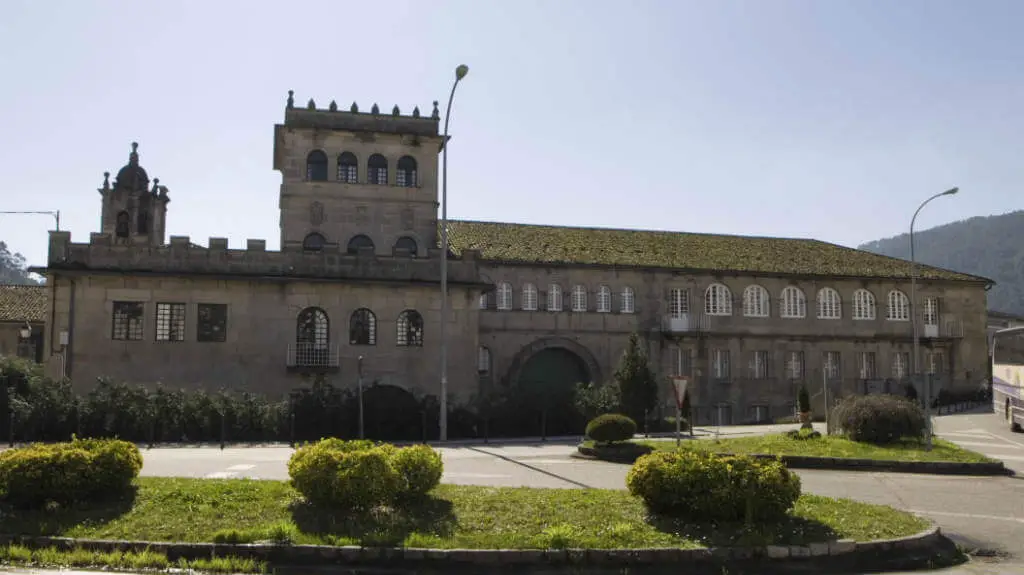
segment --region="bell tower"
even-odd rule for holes
[[[170,200],[167,188],[159,185],[159,179],[154,179],[152,189],[149,188],[150,181],[147,172],[139,165],[138,143],[133,142],[128,162],[117,174],[112,188],[109,179],[109,172],[104,173],[103,187],[98,190],[102,197],[101,222],[101,232],[110,236],[115,244],[159,246],[165,242],[165,230],[167,206]]]

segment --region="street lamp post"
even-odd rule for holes
[[[48,215],[54,217],[55,221],[56,231],[60,231],[60,210],[54,211],[0,211],[0,214],[7,215]]]
[[[447,217],[447,167],[448,129],[452,104],[456,88],[468,72],[468,65],[459,65],[455,71],[455,78],[446,109],[442,147],[442,181],[441,216],[441,284],[440,339],[440,390],[439,437],[440,441],[447,441],[447,326],[448,304],[447,273],[448,238]]]
[[[363,389],[363,356],[359,355],[357,360],[358,388],[358,431],[359,439],[364,439],[364,412]]]
[[[919,328],[917,314],[917,300],[916,287],[917,267],[914,237],[914,228],[917,216],[928,203],[937,198],[958,193],[959,187],[955,187],[934,195],[922,202],[915,212],[911,220],[909,236],[910,244],[911,272],[911,306],[910,310],[913,336],[912,355],[912,371],[916,377],[920,379],[919,366]],[[929,378],[924,390],[925,402],[925,414],[927,426],[926,441],[928,451],[932,446],[931,395],[931,383]]]

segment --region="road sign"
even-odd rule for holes
[[[672,376],[671,378],[674,394],[678,409],[682,409],[684,403],[689,381],[689,376]]]

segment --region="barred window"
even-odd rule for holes
[[[305,344],[317,349],[326,349],[330,339],[329,318],[325,311],[316,307],[309,307],[302,310],[297,317],[296,330],[296,342],[300,344]]]
[[[622,289],[620,296],[620,313],[627,314],[632,314],[635,310],[635,295],[633,289],[627,286]]]
[[[688,291],[684,288],[672,288],[669,292],[669,308],[670,316],[675,319],[679,319],[689,312],[689,306]]]
[[[714,349],[711,354],[712,364],[712,374],[715,379],[722,380],[730,378],[730,354],[729,350],[723,349]]]
[[[314,150],[307,155],[307,181],[328,181],[328,162],[326,154],[320,150]]]
[[[156,303],[156,328],[155,335],[157,341],[171,341],[176,342],[185,340],[185,321],[186,309],[184,303]]]
[[[858,289],[854,294],[854,304],[853,319],[858,320],[874,320],[876,316],[876,303],[874,295],[869,291],[865,289]]]
[[[131,341],[143,340],[144,310],[144,303],[140,302],[113,302],[112,329],[112,339],[116,340]]]
[[[908,376],[909,352],[894,352],[892,359],[892,377],[896,379],[902,379]]]
[[[350,318],[350,345],[362,345],[369,346],[376,345],[376,315],[370,310],[365,308],[361,308],[354,311]]]
[[[937,297],[926,297],[923,302],[924,322],[927,325],[938,325],[939,311],[939,301]]]
[[[562,293],[561,286],[557,284],[551,284],[549,287],[547,297],[547,311],[557,312],[562,311]]]
[[[481,346],[478,349],[478,373],[482,375],[490,374],[491,369],[491,355],[490,351],[487,347]]]
[[[497,297],[497,310],[511,310],[513,305],[513,289],[510,283],[506,282],[502,282],[498,284]]]
[[[597,300],[597,311],[601,313],[607,313],[611,312],[611,291],[609,287],[605,285],[601,285],[598,289]]]
[[[888,295],[887,320],[898,321],[906,321],[910,319],[909,306],[909,301],[905,293],[899,290],[891,290]]]
[[[423,347],[424,328],[422,316],[416,310],[406,310],[399,314],[397,324],[397,338],[396,345],[404,347]]]
[[[388,183],[388,164],[387,160],[383,155],[377,154],[372,154],[368,160],[368,184],[385,185]]]
[[[227,304],[201,304],[197,304],[197,341],[202,342],[226,342],[227,320]]]
[[[876,376],[876,357],[875,352],[858,352],[858,364],[859,374],[861,379],[874,379]]]
[[[806,297],[803,291],[794,286],[787,286],[782,293],[782,302],[781,317],[786,318],[804,318],[806,315]]]
[[[789,351],[786,364],[786,374],[788,379],[793,380],[802,380],[804,372],[804,355],[802,351]]]
[[[716,315],[727,316],[732,314],[732,298],[731,291],[725,285],[716,283],[709,286],[705,293],[705,313],[709,315]]]
[[[823,367],[826,377],[830,379],[835,379],[840,377],[841,371],[841,354],[837,351],[828,351],[823,353]]]
[[[571,298],[571,308],[573,312],[583,312],[587,311],[587,292],[585,286],[581,285],[577,285],[573,287]]]
[[[417,163],[415,159],[410,156],[403,156],[397,161],[396,184],[403,187],[417,187]]]
[[[765,379],[769,378],[771,372],[770,365],[770,353],[766,350],[757,350],[752,352],[750,367],[751,377],[754,379]]]

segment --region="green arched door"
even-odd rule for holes
[[[531,356],[523,365],[516,383],[516,392],[523,401],[525,410],[538,418],[543,418],[547,435],[555,435],[579,433],[582,424],[574,406],[574,392],[576,384],[590,382],[590,375],[585,362],[578,355],[564,348],[553,347],[541,350]]]

